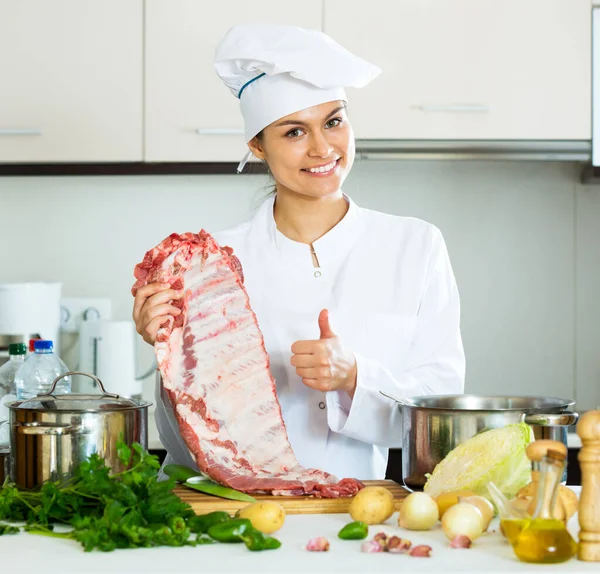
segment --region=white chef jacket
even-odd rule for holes
[[[213,235],[221,246],[231,246],[241,262],[244,274],[244,284],[264,338],[289,439],[299,462],[306,467],[320,468],[341,478],[384,479],[386,470],[388,447],[402,447],[402,421],[396,403],[382,396],[380,390],[397,397],[433,394],[461,394],[464,388],[465,360],[459,325],[460,309],[458,292],[443,237],[435,226],[415,218],[394,216],[359,207],[345,195],[350,207],[345,216],[334,228],[313,243],[320,267],[314,267],[309,245],[291,240],[277,230],[273,215],[274,197],[265,201],[252,219],[234,228]],[[319,339],[318,315],[325,308],[329,310],[331,329],[354,354],[357,362],[357,385],[353,400],[343,391],[320,392],[305,386],[290,363],[292,344],[297,340]],[[182,439],[168,398],[157,383],[157,406],[155,416],[161,442],[168,452],[166,461],[197,467]]]

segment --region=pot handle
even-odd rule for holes
[[[28,435],[42,435],[51,436],[73,434],[79,433],[80,434],[85,434],[85,428],[79,425],[61,426],[52,427],[54,426],[32,425],[17,425],[17,433]]]
[[[576,423],[579,417],[578,413],[567,411],[562,413],[546,414],[524,414],[523,420],[526,424],[540,426],[555,427],[563,427],[570,426]]]
[[[60,380],[68,376],[77,375],[85,376],[94,380],[102,392],[103,396],[117,399],[120,395],[109,393],[106,391],[102,382],[99,378],[91,374],[83,372],[77,371],[71,371],[61,375],[54,380],[51,387],[47,393],[43,393],[37,396],[48,396],[52,395],[55,390],[56,386]]]

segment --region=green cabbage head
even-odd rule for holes
[[[424,491],[433,497],[445,492],[457,490],[469,490],[489,499],[487,484],[492,481],[508,499],[513,498],[520,489],[531,481],[531,462],[526,455],[526,446],[534,440],[532,428],[524,422],[482,432],[462,443],[455,448],[437,465],[424,486]]]

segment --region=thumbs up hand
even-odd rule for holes
[[[302,378],[302,382],[309,387],[324,392],[335,390],[343,390],[353,397],[356,386],[357,371],[356,360],[353,354],[345,348],[339,338],[334,332],[330,324],[328,311],[324,309],[319,313],[318,322],[321,337],[317,340],[296,341],[291,348],[292,353],[291,364],[296,367],[297,374]]]

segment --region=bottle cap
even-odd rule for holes
[[[29,342],[29,352],[33,353],[35,349],[34,346],[36,340],[41,340],[39,339],[30,339]]]
[[[41,339],[39,340],[35,340],[34,345],[34,349],[35,351],[42,350],[53,350],[53,342],[50,340],[45,340]]]
[[[25,355],[26,353],[26,345],[23,343],[12,343],[14,344],[9,344],[9,355]]]

